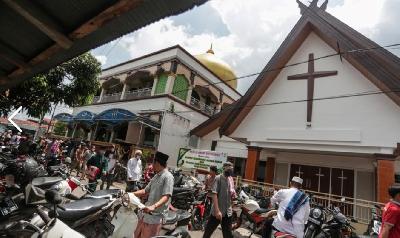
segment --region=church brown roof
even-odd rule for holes
[[[400,59],[388,51],[339,20],[325,11],[327,3],[327,0],[319,7],[317,5],[318,0],[313,0],[308,7],[298,1],[302,16],[294,27],[258,77],[243,97],[235,103],[228,115],[224,114],[218,117],[215,122],[211,122],[207,121],[196,128],[198,132],[201,128],[204,133],[207,127],[209,132],[215,129],[216,123],[219,122],[220,130],[221,135],[231,135],[265,92],[279,73],[311,31],[316,34],[330,46],[340,52],[340,56],[348,61],[368,79],[396,103],[400,107]],[[356,50],[358,49],[370,49],[368,50]]]

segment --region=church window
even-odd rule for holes
[[[184,75],[177,75],[174,82],[172,94],[177,97],[183,100],[184,101],[186,101],[187,96],[188,92],[188,81]]]
[[[160,94],[165,93],[166,86],[168,78],[169,77],[165,74],[161,74],[158,78],[155,91],[155,94]]]

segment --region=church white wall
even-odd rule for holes
[[[312,125],[310,129],[306,127],[307,104],[304,102],[254,107],[231,136],[236,137],[247,138],[254,145],[273,148],[302,149],[356,152],[363,152],[364,148],[366,153],[392,153],[400,139],[400,108],[389,98],[384,94],[326,100],[314,101],[313,108]],[[380,90],[374,85],[349,63],[344,58],[342,63],[340,57],[336,56],[315,61],[315,71],[330,70],[337,70],[339,75],[315,79],[314,98],[318,98],[374,91]],[[256,104],[264,104],[288,101],[303,100],[307,99],[307,80],[287,80],[287,76],[307,72],[308,63],[283,69],[269,88]],[[316,35],[311,33],[290,60],[288,64],[304,61],[308,59],[308,54],[313,52],[315,58],[336,52],[331,48]]]
[[[205,136],[200,138],[199,143],[199,147],[197,148],[204,150],[210,150],[211,148],[212,141],[217,141],[217,145],[215,150],[218,151],[227,153],[228,156],[232,157],[236,157],[247,158],[247,149],[246,144],[237,141],[225,136],[220,137],[218,131],[218,127],[217,129],[211,132]]]

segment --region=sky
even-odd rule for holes
[[[106,44],[91,51],[100,62],[104,68],[165,48],[179,44],[194,55],[203,53],[209,49],[211,42],[216,55],[231,65],[238,77],[260,72],[264,67],[300,17],[300,11],[295,0],[211,0],[206,3],[176,16],[168,17]],[[327,11],[345,23],[381,45],[400,43],[400,31],[397,24],[400,20],[400,4],[400,0],[329,0]],[[238,79],[238,91],[244,94],[257,76]],[[73,109],[60,105],[56,109],[55,115],[62,112],[71,113]],[[24,119],[28,116],[24,113],[19,113],[16,118]],[[390,51],[400,57],[400,48]],[[50,118],[52,113],[48,113],[46,117]],[[306,4],[309,3],[305,0],[300,0]]]
[[[216,55],[231,65],[238,77],[261,71],[300,17],[300,11],[295,0],[210,0],[209,2],[179,15],[163,19],[91,51],[101,63],[104,68],[171,46],[179,44],[194,55],[204,53],[213,43],[213,48]],[[345,23],[381,45],[388,45],[400,42],[400,31],[397,24],[400,20],[400,4],[400,0],[329,0],[327,11]],[[238,84],[238,91],[244,94],[256,77],[239,79]],[[400,49],[391,49],[392,53],[400,56]],[[320,5],[324,1],[320,0]],[[308,4],[305,0],[301,1]]]

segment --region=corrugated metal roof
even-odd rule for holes
[[[208,0],[91,0],[40,0],[36,1],[20,0],[2,0],[0,4],[0,90],[6,89],[22,81],[87,51],[138,29],[162,18],[180,13],[197,5],[202,4]],[[51,38],[10,6],[10,4],[16,4],[28,12],[35,18],[52,26],[57,32],[65,35],[73,42],[70,48],[64,49]],[[89,33],[82,38],[72,34],[82,25],[86,26]],[[29,64],[29,70],[20,68],[15,62],[10,63],[10,57]],[[98,28],[90,32],[90,27],[95,25],[87,22],[94,19],[101,20]],[[104,24],[100,23],[103,15],[108,13],[111,18],[104,18]],[[43,60],[32,60],[40,54]]]

